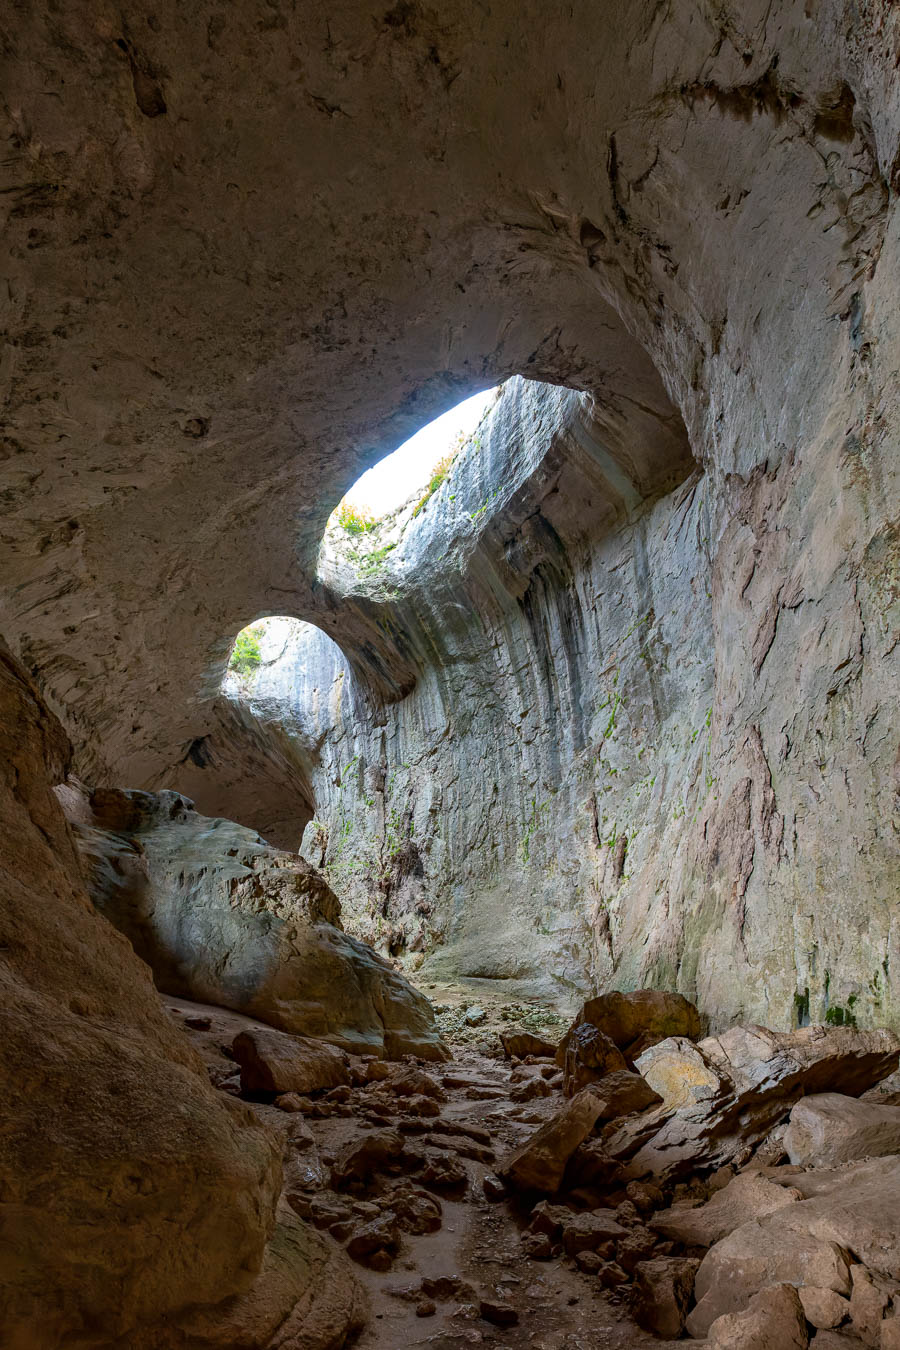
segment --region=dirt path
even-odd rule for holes
[[[665,1344],[640,1332],[616,1298],[600,1288],[596,1277],[582,1273],[571,1263],[558,1260],[535,1262],[523,1257],[520,1236],[527,1217],[510,1201],[488,1202],[481,1183],[490,1165],[465,1159],[470,1184],[462,1201],[444,1201],[443,1226],[438,1233],[404,1239],[401,1256],[391,1271],[381,1275],[361,1267],[359,1272],[370,1293],[373,1318],[358,1342],[360,1350],[399,1350],[403,1347],[429,1346],[441,1350],[471,1345],[491,1345],[538,1350],[643,1350]],[[462,1051],[435,1078],[470,1077],[491,1084],[498,1094],[496,1101],[470,1100],[466,1088],[451,1088],[442,1113],[446,1118],[488,1130],[498,1153],[534,1128],[512,1119],[507,1065],[472,1051]],[[478,1314],[479,1300],[486,1297],[510,1306],[518,1316],[517,1324],[504,1328],[492,1326]],[[423,1279],[460,1283],[448,1298],[431,1298],[436,1311],[425,1318],[417,1314]]]

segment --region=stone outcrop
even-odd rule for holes
[[[149,24],[133,25],[109,5],[68,7],[59,25],[33,5],[16,8],[6,31],[8,313],[0,627],[64,719],[84,781],[183,789],[208,813],[237,816],[290,846],[313,811],[306,843],[362,933],[433,970],[527,978],[572,1001],[607,984],[676,986],[715,1020],[892,1022],[897,1017],[895,784],[898,231],[896,7],[883,0],[747,5],[491,6],[473,27],[469,5],[297,8],[274,17],[257,3],[226,14],[160,0]],[[510,387],[486,432],[387,559],[355,569],[316,562],[328,515],[358,473],[459,397],[514,374],[546,387]],[[306,645],[273,664],[241,704],[218,693],[234,634],[264,613],[315,624],[343,655]]]
[[[695,1044],[677,1036],[659,1043],[639,1057],[636,1066],[663,1100],[661,1107],[624,1124],[607,1142],[613,1156],[628,1159],[631,1175],[675,1175],[683,1171],[746,1160],[800,1097],[840,1087],[845,1095],[858,1095],[891,1073],[900,1059],[900,1038],[889,1030],[859,1031],[851,1028],[811,1026],[788,1032],[774,1032],[762,1027],[738,1027]]]
[[[185,1345],[180,1320],[189,1313],[196,1346],[233,1344],[223,1330],[231,1307],[240,1307],[245,1347],[263,1344],[274,1322],[263,1317],[260,1302],[281,1242],[274,1212],[281,1179],[280,1149],[247,1106],[213,1090],[194,1050],[162,1009],[147,969],[124,937],[92,906],[81,884],[78,858],[52,785],[65,779],[71,752],[61,727],[8,651],[0,646],[0,981],[3,987],[0,1056],[3,1080],[0,1255],[4,1289],[0,1309],[0,1341],[23,1347],[95,1343],[172,1348]],[[279,1320],[301,1303],[332,1309],[334,1335],[358,1318],[358,1291],[348,1282],[342,1304],[305,1288],[303,1270],[324,1269],[329,1259],[315,1233],[295,1223],[289,1242],[299,1267],[279,1293]],[[311,1328],[310,1348],[331,1344]]]
[[[154,793],[99,790],[86,794],[70,786],[59,792],[73,821],[95,905],[128,938],[153,971],[158,987],[164,992],[241,1011],[286,1032],[327,1039],[348,1050],[398,1056],[408,1052],[437,1060],[445,1057],[429,1002],[382,958],[340,929],[340,905],[322,877],[302,858],[272,848],[252,831],[226,820],[210,820],[196,813],[188,800],[173,792]]]

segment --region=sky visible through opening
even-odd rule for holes
[[[349,491],[343,500],[358,510],[368,509],[378,519],[398,506],[416,491],[424,488],[430,478],[432,468],[438,461],[456,448],[459,434],[468,437],[475,430],[485,411],[495,400],[496,390],[490,389],[469,398],[431,422],[363,475]]]

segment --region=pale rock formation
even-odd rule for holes
[[[435,1060],[446,1057],[428,1001],[383,959],[340,929],[340,905],[320,875],[300,857],[271,848],[254,832],[229,821],[203,818],[180,794],[97,790],[87,795],[65,787],[60,793],[73,819],[93,898],[99,910],[130,938],[138,954],[148,963],[162,992],[234,1009],[289,1033],[324,1038],[348,1050],[397,1056],[410,1052]]]
[[[678,1037],[658,1043],[638,1059],[637,1067],[663,1099],[663,1105],[622,1125],[607,1141],[614,1157],[629,1158],[630,1175],[674,1175],[698,1167],[713,1167],[748,1159],[753,1148],[762,1142],[802,1095],[840,1087],[846,1095],[861,1093],[892,1072],[900,1058],[900,1038],[889,1030],[859,1031],[852,1028],[811,1026],[788,1032],[775,1032],[763,1027],[739,1026],[695,1044]]]
[[[825,1093],[802,1098],[793,1109],[784,1139],[784,1145],[791,1163],[832,1166],[864,1158],[900,1153],[900,1107],[856,1100],[837,1093]]]

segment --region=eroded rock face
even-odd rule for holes
[[[346,865],[377,856],[386,944],[464,972],[535,977],[561,952],[560,989],[675,985],[717,1019],[818,1020],[856,993],[860,1025],[896,1017],[894,766],[898,286],[896,8],[885,0],[711,6],[494,4],[473,23],[470,5],[300,6],[275,17],[255,2],[227,12],[162,0],[136,32],[106,0],[49,23],[39,6],[17,8],[7,30],[9,334],[0,626],[61,710],[86,781],[185,787],[208,810],[258,801],[285,842],[313,805],[328,834],[328,874],[349,910],[371,890]],[[570,387],[491,439],[461,493],[433,498],[409,561],[433,560],[418,588],[315,575],[325,519],[358,472],[459,397],[513,373]],[[317,763],[262,715],[231,719],[217,692],[233,634],[264,612],[312,621],[343,645],[349,676],[322,669]],[[359,834],[360,854],[336,856],[344,820]]]
[[[0,1254],[4,1291],[0,1307],[0,1341],[25,1347],[95,1342],[169,1346],[169,1330],[188,1306],[219,1304],[228,1297],[248,1300],[274,1226],[281,1172],[279,1147],[246,1106],[212,1090],[198,1057],[162,1009],[147,969],[126,940],[91,904],[81,884],[77,855],[51,785],[66,775],[70,751],[65,735],[19,666],[0,646],[0,984],[3,988],[0,1057],[3,1075]],[[313,1260],[318,1240],[301,1232],[293,1240],[304,1258]],[[217,1313],[210,1306],[195,1315],[212,1327]]]
[[[368,946],[339,929],[340,904],[322,878],[304,859],[272,848],[252,831],[228,821],[206,819],[180,794],[98,790],[86,797],[70,787],[60,792],[71,814],[97,907],[132,940],[136,951],[149,963],[161,991],[244,1012],[286,1032],[327,1039],[346,1049],[395,1057],[409,1052],[437,1060],[445,1057],[429,1002]]]

